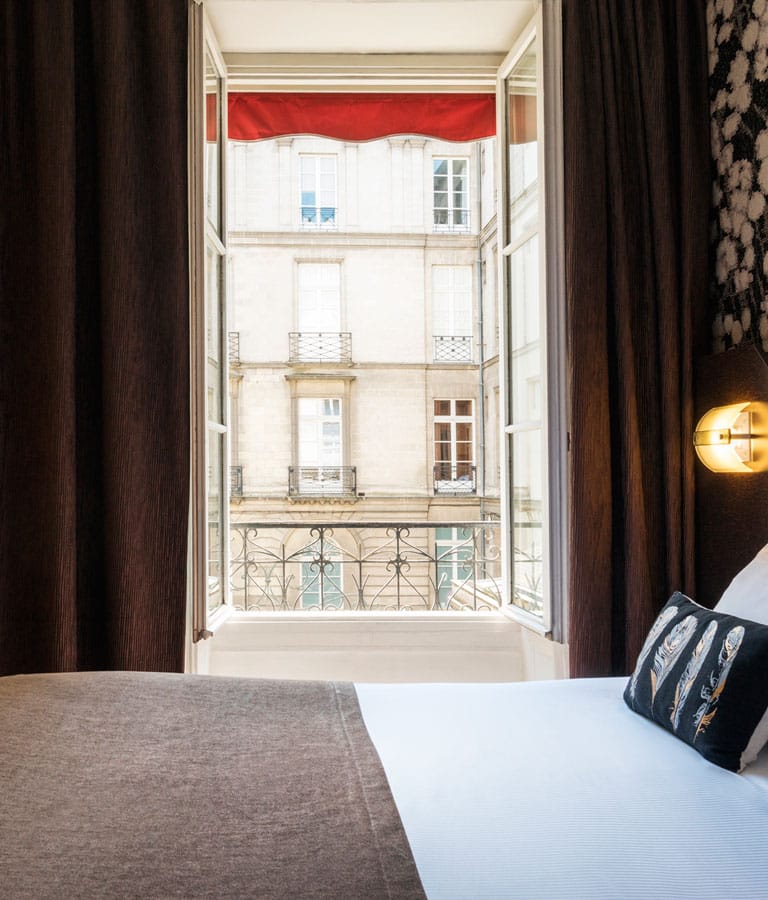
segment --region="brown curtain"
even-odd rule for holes
[[[652,620],[674,588],[693,592],[693,546],[692,355],[706,343],[710,168],[705,3],[686,0],[565,0],[564,42],[566,295],[569,321],[570,396],[572,412],[570,642],[571,672],[575,676],[623,673],[632,667]]]
[[[186,86],[187,0],[4,0],[0,14],[0,673],[89,669],[180,670],[183,664],[189,455],[188,377],[188,288]]]

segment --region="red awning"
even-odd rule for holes
[[[496,130],[494,94],[332,93],[274,93],[230,92],[228,98],[229,138],[238,141],[252,141],[289,135],[309,134],[349,141],[366,141],[394,135],[415,134],[455,142],[471,141],[493,136]]]

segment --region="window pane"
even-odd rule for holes
[[[341,327],[340,316],[340,268],[338,264],[299,263],[298,268],[298,331],[305,333],[316,333],[339,332]]]
[[[457,422],[456,427],[456,441],[471,442],[472,440],[472,423],[468,422]]]
[[[317,562],[301,562],[301,608],[342,609],[344,600],[343,587],[343,571],[341,561],[341,553],[336,545],[326,541],[323,546],[324,568]],[[320,542],[316,541],[307,548],[308,553],[313,559],[320,554]]]
[[[451,413],[451,401],[447,400],[434,400],[434,412],[435,416],[449,416]]]
[[[531,408],[527,384],[532,378],[541,378],[543,363],[543,347],[540,341],[541,298],[539,292],[538,263],[538,236],[534,236],[509,256],[510,286],[510,341],[512,348],[510,367],[512,402],[512,422],[520,422],[538,418]]]
[[[435,159],[433,162],[433,170],[435,175],[447,175],[448,171],[448,159]]]
[[[456,447],[456,460],[463,462],[471,462],[473,458],[472,445],[471,443],[463,442],[457,442]]]
[[[472,416],[472,400],[455,400],[456,414],[458,416]]]
[[[450,423],[437,422],[434,427],[435,431],[435,441],[450,441],[451,437],[451,427]]]
[[[301,221],[303,225],[324,226],[328,227],[335,226],[337,209],[337,160],[335,156],[324,156],[302,155],[300,159],[301,183],[300,207]]]
[[[206,51],[205,62],[205,162],[204,185],[206,215],[217,232],[220,233],[220,138],[219,129],[221,94],[221,82],[218,76],[210,54]]]
[[[205,295],[206,317],[206,385],[207,404],[206,415],[208,420],[220,422],[222,409],[222,394],[223,388],[221,366],[221,286],[220,281],[221,259],[216,251],[208,247],[206,253],[206,282]]]
[[[207,600],[209,611],[223,603],[222,560],[222,527],[224,519],[222,507],[223,503],[221,471],[223,452],[223,436],[217,432],[208,431],[208,485],[207,490],[208,530]]]
[[[435,459],[437,463],[445,462],[449,462],[452,460],[451,445],[449,442],[441,442],[435,444]]]
[[[513,584],[512,601],[520,607],[540,615],[543,611],[543,529],[542,438],[540,429],[515,433],[512,437],[512,447],[514,471],[512,500],[513,504]]]
[[[509,209],[510,240],[515,240],[536,224],[538,213],[538,205],[536,188],[538,159],[537,138],[537,87],[536,83],[537,55],[537,43],[535,39],[518,62],[507,80],[509,101]]]

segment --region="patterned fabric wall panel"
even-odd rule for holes
[[[713,350],[717,352],[745,343],[754,343],[768,353],[768,113],[768,0],[707,0],[712,142],[714,169],[712,237],[715,260],[714,289],[717,313],[713,325]]]

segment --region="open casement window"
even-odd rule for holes
[[[510,610],[531,625],[561,641],[564,630],[566,575],[566,468],[565,353],[562,272],[562,182],[560,48],[561,22],[559,4],[549,3],[542,6],[500,68],[497,85],[498,219],[500,254],[500,332],[502,444],[502,499],[506,572],[504,580],[510,587]]]
[[[190,180],[191,234],[190,238],[191,300],[192,458],[191,513],[192,566],[191,577],[193,641],[209,636],[226,614],[229,600],[228,553],[229,462],[226,327],[226,283],[225,136],[227,132],[226,68],[201,6],[192,3],[190,11]]]

